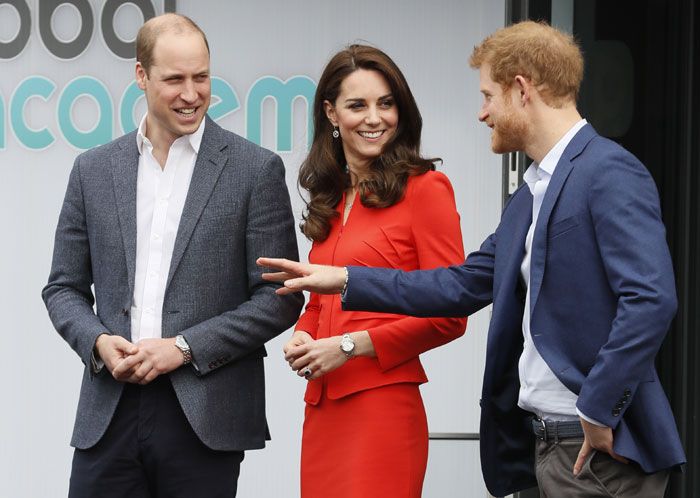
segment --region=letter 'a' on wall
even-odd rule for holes
[[[112,103],[110,95],[103,83],[93,77],[81,76],[70,82],[63,91],[59,99],[58,108],[58,120],[60,129],[66,140],[75,147],[81,149],[88,149],[109,142],[112,138]],[[79,130],[73,121],[73,107],[76,101],[83,96],[88,96],[97,103],[99,114],[96,125],[90,130],[86,131]]]

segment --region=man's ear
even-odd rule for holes
[[[337,126],[337,117],[335,107],[327,100],[325,100],[323,104],[324,106],[324,110],[327,117],[333,126]]]
[[[148,78],[147,72],[140,62],[137,62],[135,69],[135,77],[138,87],[142,90],[146,90],[146,81]]]
[[[518,102],[523,106],[531,99],[532,95],[533,88],[531,82],[522,75],[516,75],[515,80],[515,84],[512,86],[518,91]]]

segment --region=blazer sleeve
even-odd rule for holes
[[[91,288],[93,281],[88,233],[81,178],[81,164],[84,156],[80,155],[76,159],[71,172],[55,235],[53,258],[48,282],[41,293],[54,327],[63,338],[80,357],[85,365],[89,366],[96,338],[103,333],[110,333],[95,313],[93,307],[95,299]]]
[[[453,190],[447,177],[441,173],[430,173],[416,179],[414,188],[407,192],[411,216],[407,220],[411,225],[415,247],[420,268],[429,269],[458,263],[464,260],[464,255],[459,216],[456,210]],[[381,368],[387,370],[416,357],[421,353],[447,343],[463,335],[466,328],[466,318],[425,318],[405,317],[368,330]]]
[[[343,297],[342,304],[344,310],[389,312],[421,317],[464,317],[472,314],[491,303],[493,298],[493,282],[497,232],[488,237],[482,244],[479,250],[470,254],[463,264],[429,270],[419,270],[407,272],[395,269],[348,266],[348,287]]]
[[[291,327],[298,318],[304,299],[302,294],[279,296],[274,293],[280,285],[264,281],[261,276],[262,270],[256,264],[256,258],[262,254],[270,254],[276,257],[298,260],[298,254],[294,223],[288,191],[286,186],[284,166],[279,156],[272,154],[262,163],[249,198],[248,214],[245,238],[249,299],[236,308],[199,323],[181,332],[191,347],[198,374],[204,375],[231,362],[242,358],[261,349],[266,342]]]
[[[320,299],[319,295],[311,292],[309,301],[304,312],[300,317],[295,327],[295,331],[304,331],[310,334],[314,338],[316,338],[319,324],[320,312]]]
[[[654,360],[676,312],[677,304],[672,263],[665,236],[656,187],[646,168],[629,153],[620,149],[599,163],[603,166],[597,169],[590,188],[588,204],[602,263],[605,269],[611,289],[617,297],[617,309],[606,344],[602,347],[580,390],[577,408],[588,416],[615,429],[630,404],[641,381],[654,379]]]

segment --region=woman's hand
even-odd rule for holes
[[[290,339],[283,347],[283,352],[285,356],[285,359],[289,364],[292,369],[292,364],[296,358],[289,352],[298,347],[313,341],[315,340],[313,338],[308,332],[300,330],[296,330]],[[297,373],[297,371],[293,369]]]
[[[291,347],[285,354],[285,358],[290,364],[292,370],[296,371],[299,376],[304,377],[309,380],[317,379],[343,365],[348,359],[346,355],[340,350],[341,336],[335,336],[333,337],[316,340],[312,340],[300,345]]]
[[[312,336],[308,332],[300,330],[296,330],[290,339],[283,347],[283,351],[285,355],[285,359],[288,361],[287,357],[287,353],[293,348],[304,344],[310,342],[314,340]]]

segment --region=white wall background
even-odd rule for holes
[[[31,35],[25,50],[12,61],[0,60],[0,118],[5,132],[4,149],[0,148],[0,224],[3,233],[0,248],[0,310],[6,325],[1,333],[3,352],[0,364],[3,403],[0,412],[0,496],[16,498],[66,496],[72,451],[68,445],[77,401],[82,364],[51,326],[39,294],[49,273],[54,231],[70,168],[78,151],[63,140],[57,126],[56,109],[61,88],[79,75],[92,75],[108,87],[115,107],[133,76],[133,61],[116,58],[102,41],[99,19],[104,0],[91,1],[96,21],[92,41],[86,52],[70,62],[51,57],[38,35],[39,0],[26,0],[33,14]],[[269,74],[283,79],[304,74],[316,81],[329,57],[348,42],[365,41],[384,49],[404,71],[424,117],[424,154],[444,158],[442,169],[454,184],[467,253],[475,249],[498,223],[500,208],[501,159],[489,151],[489,130],[475,120],[480,103],[477,73],[467,67],[472,46],[504,23],[504,2],[489,0],[419,0],[353,1],[303,0],[240,2],[178,0],[176,10],[194,18],[207,33],[212,50],[212,74],[226,80],[235,89],[242,107],[218,122],[226,128],[245,136],[245,96],[256,80]],[[298,463],[303,407],[303,381],[289,372],[280,352],[287,333],[268,345],[270,355],[266,362],[268,414],[273,439],[265,450],[247,453],[238,490],[241,498],[298,497]],[[431,382],[422,387],[432,432],[478,432],[478,406],[488,314],[488,309],[471,318],[465,338],[423,356]],[[486,496],[479,468],[477,442],[432,442],[425,497]],[[23,78],[41,74],[55,82],[57,89],[47,100],[33,99],[25,107],[25,119],[32,128],[48,127],[57,140],[43,151],[24,148],[13,134],[8,115],[10,97]],[[296,175],[306,147],[305,104],[300,99],[295,105],[293,151],[281,154],[287,167],[287,179],[298,220],[303,207],[296,189]],[[81,26],[76,11],[66,5],[58,10],[53,20],[55,32],[70,40]],[[133,38],[142,20],[135,8],[124,7],[116,18],[117,33],[126,39]],[[98,108],[90,99],[80,99],[73,110],[76,123],[87,130],[98,120]],[[16,11],[7,5],[0,5],[0,42],[11,40],[18,30]],[[264,104],[263,145],[275,149],[275,106],[269,101]],[[299,236],[300,253],[304,259],[310,244]],[[156,12],[162,12],[162,0],[153,0]]]

